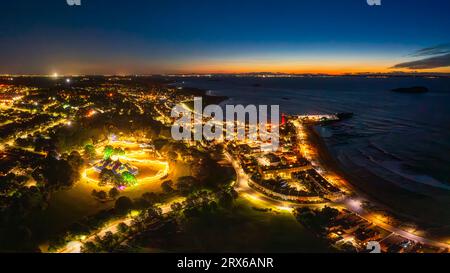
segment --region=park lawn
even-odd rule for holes
[[[140,238],[140,251],[145,252],[150,250],[154,252],[156,247],[162,252],[246,252],[250,253],[257,252],[330,252],[327,244],[301,225],[290,212],[264,212],[255,210],[249,202],[239,197],[232,211],[221,211],[199,217],[192,218],[188,220],[181,232],[166,234],[151,234],[147,237]]]
[[[93,215],[102,210],[109,209],[114,207],[114,201],[100,202],[91,195],[94,189],[98,191],[101,190],[108,192],[111,187],[100,187],[92,182],[88,182],[84,179],[79,180],[73,187],[67,190],[63,190],[53,193],[50,198],[48,207],[45,210],[34,213],[30,218],[28,222],[31,232],[36,236],[37,240],[44,241],[54,234],[58,234],[63,231],[72,224],[88,216]],[[122,192],[120,196],[125,196],[134,199],[141,197],[143,193],[150,192],[158,193],[162,192],[161,183],[166,179],[161,180],[134,187]],[[185,176],[189,170],[186,164],[178,163],[173,165],[171,170],[167,179],[172,179],[176,180],[179,176]],[[153,172],[149,168],[148,172]]]

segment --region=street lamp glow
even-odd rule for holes
[[[67,78],[66,81],[66,83],[70,83],[71,81],[71,79]]]
[[[362,208],[362,202],[360,200],[354,199],[350,199],[347,204],[353,209],[357,211],[360,211]]]
[[[58,78],[59,77],[58,73],[54,72],[56,73],[53,73],[52,77],[54,78]]]
[[[275,207],[282,211],[288,212],[292,212],[293,210],[294,209],[288,206],[277,206],[279,207]]]

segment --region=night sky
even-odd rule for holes
[[[0,2],[0,74],[124,74],[254,72],[331,73],[411,71],[450,72],[450,0],[382,0],[382,6],[368,6],[365,0],[334,0],[282,1],[220,0],[146,1],[82,0],[81,7],[69,7],[65,0],[48,0],[38,1],[13,0]]]

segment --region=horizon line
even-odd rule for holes
[[[105,73],[104,74],[100,73],[76,74],[78,73],[70,74],[37,74],[33,73],[7,74],[9,73],[0,74],[0,77],[46,77],[50,78],[75,77],[99,76],[108,77],[114,76],[117,77],[139,77],[162,76],[171,76],[175,77],[188,76],[367,76],[371,75],[388,76],[404,76],[408,75],[415,76],[450,76],[450,72],[421,72],[417,71],[407,72],[402,71],[384,72],[360,72],[336,73],[338,74],[330,73],[300,73],[278,72],[268,72],[229,72],[209,73],[205,72],[199,73],[194,72],[186,73],[133,73],[127,74],[119,73],[115,74]]]

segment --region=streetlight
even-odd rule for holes
[[[362,202],[360,200],[354,199],[350,199],[347,204],[353,209],[359,211],[362,209]]]

